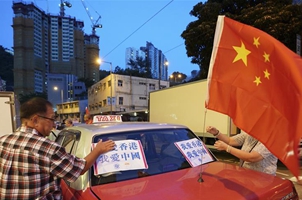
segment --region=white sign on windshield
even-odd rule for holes
[[[191,166],[193,167],[213,161],[213,158],[201,140],[196,139],[198,138],[194,138],[192,139],[186,140],[174,143],[186,159]]]
[[[141,169],[148,169],[148,165],[145,156],[140,140],[122,140],[120,141],[115,141],[116,147],[114,148],[116,149],[99,156],[94,165],[94,173],[95,175],[104,174],[111,172],[115,172],[128,170]],[[92,143],[92,148],[96,147],[96,143]]]

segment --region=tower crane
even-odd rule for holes
[[[65,11],[64,5],[65,6],[69,7],[68,8],[72,7],[72,5],[69,1],[65,1],[61,0],[61,2],[59,6],[60,6],[60,16],[62,16],[62,18],[65,14],[64,10]]]
[[[98,16],[97,20],[93,20],[93,18],[90,14],[88,7],[87,8],[86,4],[84,0],[81,0],[82,3],[86,11],[87,15],[88,15],[90,20],[92,24],[92,35],[95,35],[96,33],[96,28],[102,28],[102,24],[99,24],[98,21],[100,20],[101,16],[96,12],[99,16]]]

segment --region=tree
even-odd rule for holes
[[[137,60],[129,59],[131,60],[127,64],[131,66],[131,68],[127,68],[125,71],[131,74],[128,75],[130,75],[140,77],[148,78],[152,78],[151,68],[149,60],[142,57],[137,56],[136,59]]]
[[[126,74],[128,73],[123,69],[118,66],[116,66],[114,72],[116,74],[124,75],[128,75],[130,74]]]
[[[116,74],[132,76],[148,78],[152,78],[150,63],[148,60],[144,59],[141,57],[137,57],[136,60],[130,59],[131,60],[127,63],[132,67],[130,68],[123,69],[118,66],[115,67],[114,73]]]
[[[1,68],[0,73],[0,77],[4,80],[6,81],[6,89],[9,91],[13,91],[14,79],[13,69],[14,57],[13,55],[5,51],[6,49],[2,46],[0,44],[0,66]]]
[[[182,83],[187,77],[187,75],[177,71],[176,71],[172,73],[169,78],[170,82],[178,83]]]
[[[83,82],[85,85],[87,91],[88,89],[88,88],[92,86],[95,82],[92,80],[88,78],[82,78],[84,77],[78,79],[79,82]]]
[[[217,19],[218,15],[224,15],[233,19],[260,29],[275,37],[277,39],[283,43],[294,52],[296,47],[296,34],[301,33],[302,27],[302,5],[293,5],[291,0],[272,0],[268,1],[264,0],[245,1],[241,0],[210,0],[205,3],[201,2],[195,5],[189,15],[195,16],[197,20],[190,23],[180,36],[185,39],[185,43],[188,57],[192,57],[191,62],[199,65],[200,70],[199,79],[203,79],[207,77],[209,64],[210,62]]]
[[[101,80],[110,74],[110,71],[102,70],[101,69],[99,73],[100,75],[100,80]]]

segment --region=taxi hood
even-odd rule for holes
[[[91,187],[92,192],[101,199],[120,200],[160,199],[237,199],[281,199],[292,191],[293,185],[290,181],[281,179],[281,178],[263,173],[247,169],[235,165],[219,162],[212,162],[201,167],[197,167],[180,170],[159,175],[148,176],[133,180],[124,181]],[[203,179],[203,183],[199,181],[200,176],[200,172],[202,172],[201,178]]]

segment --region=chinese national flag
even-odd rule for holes
[[[298,147],[300,138],[302,138],[302,59],[280,42],[266,33],[258,29],[238,22],[224,16],[219,16],[217,22],[212,54],[208,78],[208,96],[206,102],[206,108],[226,114],[233,119],[234,124],[260,141],[275,155],[279,158],[297,178],[299,174]]]
[[[85,109],[85,114],[89,115],[90,113],[87,107]]]

